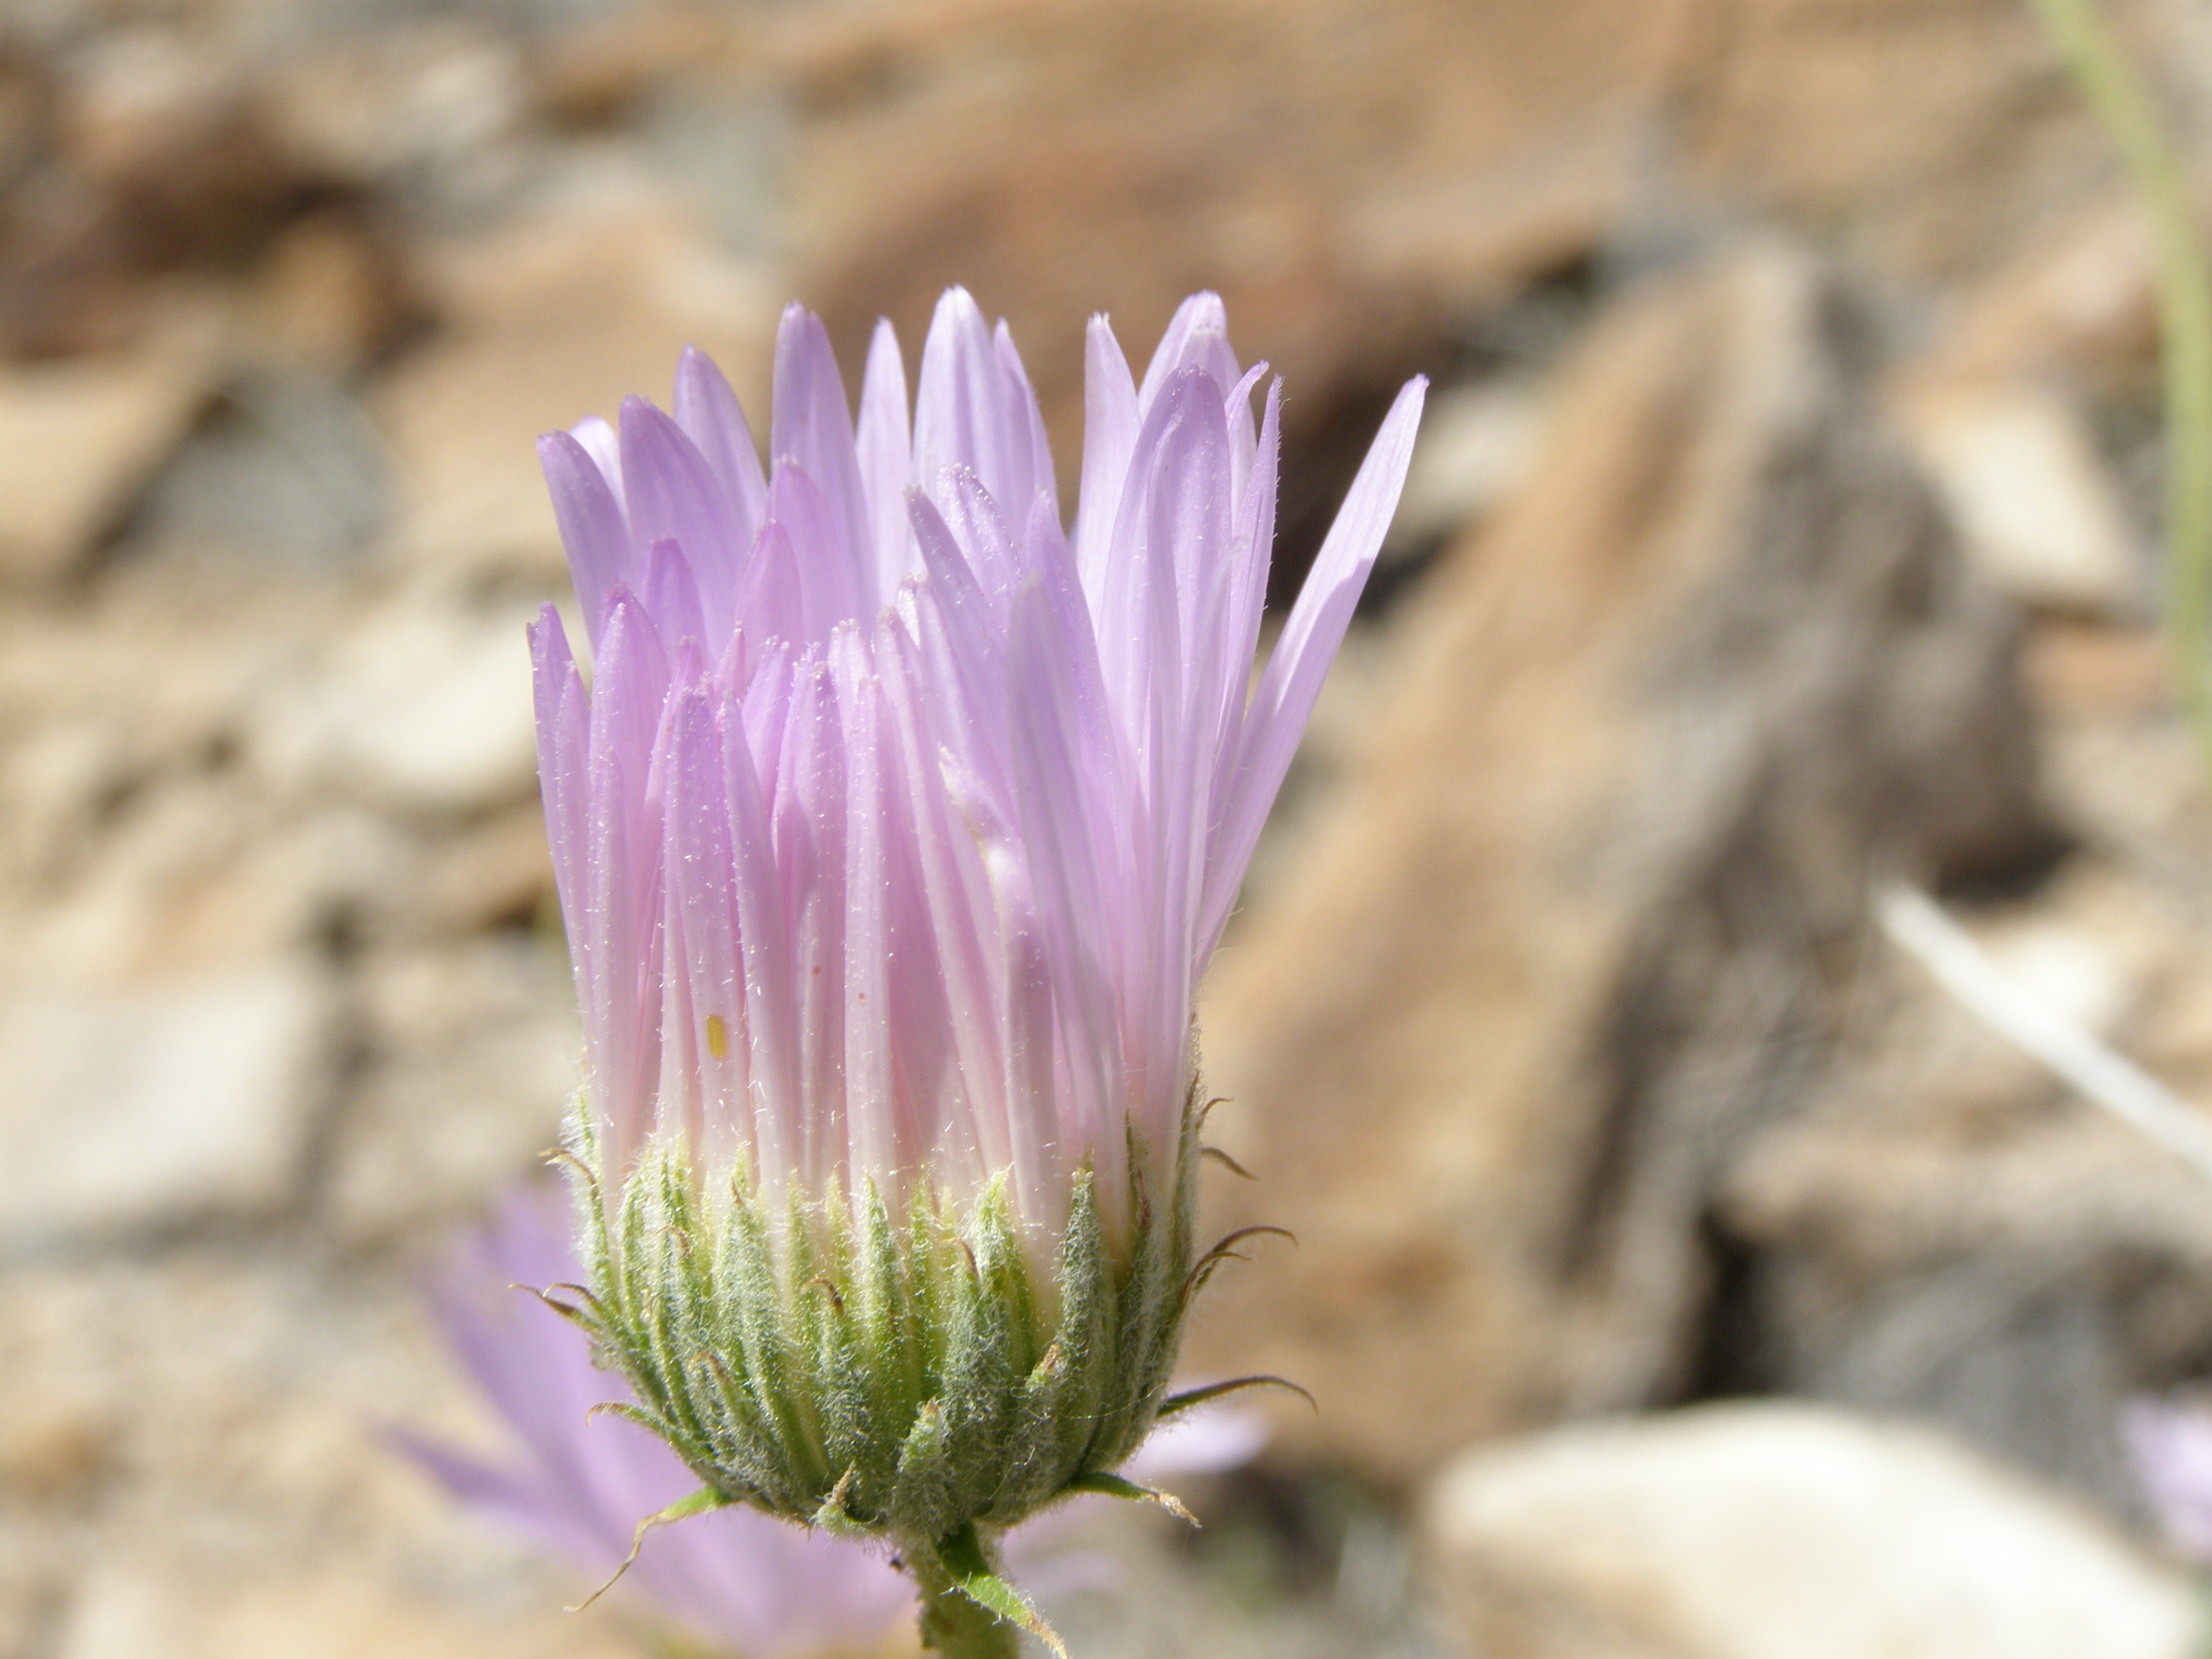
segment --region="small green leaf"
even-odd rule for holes
[[[849,1467],[828,1498],[823,1500],[812,1518],[812,1525],[836,1536],[856,1540],[872,1536],[869,1528],[854,1520],[847,1508],[848,1495],[857,1471]]]
[[[1233,1247],[1245,1239],[1268,1234],[1288,1240],[1295,1247],[1297,1243],[1295,1235],[1280,1226],[1257,1224],[1237,1229],[1219,1240],[1193,1265],[1184,1281],[1180,1296],[1185,1306],[1206,1283],[1215,1268],[1224,1260],[1249,1261]]]
[[[1298,1395],[1318,1413],[1318,1404],[1308,1390],[1291,1381],[1271,1374],[1243,1376],[1209,1385],[1192,1389],[1168,1396],[1161,1401],[1156,1418],[1163,1423],[1184,1412],[1232,1393],[1249,1388],[1263,1386],[1279,1387]]]
[[[952,1577],[952,1585],[960,1594],[1002,1620],[1035,1635],[1062,1659],[1068,1659],[1067,1650],[1059,1636],[1013,1585],[990,1569],[973,1525],[963,1527],[938,1545],[938,1554]]]
[[[1100,1472],[1081,1475],[1067,1483],[1066,1491],[1085,1493],[1094,1493],[1127,1500],[1154,1503],[1196,1528],[1200,1523],[1182,1502],[1172,1494],[1160,1489],[1146,1486],[1115,1474]]]
[[[649,1530],[726,1506],[734,1501],[712,1488],[703,1487],[638,1522],[629,1553],[606,1583],[568,1612],[580,1612],[599,1598],[622,1577],[636,1559]]]
[[[1218,1163],[1237,1176],[1249,1182],[1256,1181],[1256,1177],[1223,1149],[1211,1146],[1201,1146],[1199,1155],[1203,1158],[1210,1158]]]

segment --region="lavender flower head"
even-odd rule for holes
[[[485,1227],[468,1233],[431,1285],[432,1310],[455,1355],[510,1431],[511,1449],[494,1461],[399,1431],[392,1437],[469,1507],[601,1580],[625,1559],[637,1521],[684,1497],[698,1482],[662,1439],[594,1407],[611,1400],[635,1400],[624,1384],[595,1368],[585,1337],[515,1287],[571,1280],[580,1271],[558,1207],[543,1193],[510,1194]],[[878,1549],[730,1506],[649,1536],[623,1584],[631,1601],[699,1650],[751,1659],[822,1659],[887,1649],[913,1627],[914,1587]],[[1149,1442],[1130,1467],[1152,1478],[1216,1472],[1245,1463],[1266,1440],[1264,1426],[1250,1414],[1217,1412],[1187,1417]],[[1087,1558],[1052,1554],[1053,1516],[1024,1528],[1012,1552],[1051,1577],[1084,1583]]]
[[[2212,1411],[2203,1406],[2144,1398],[2129,1401],[2122,1410],[2121,1429],[2137,1479],[2166,1538],[2178,1553],[2200,1566],[2212,1566]]]
[[[820,321],[793,307],[778,334],[768,471],[733,394],[705,357],[684,356],[671,416],[637,398],[540,447],[595,665],[589,692],[551,608],[533,632],[543,793],[587,1040],[574,1146],[584,1214],[574,1315],[637,1389],[636,1419],[667,1440],[703,1483],[693,1507],[738,1501],[834,1529],[891,1539],[921,1580],[1019,1616],[988,1562],[992,1535],[1071,1492],[1127,1487],[1112,1474],[1178,1400],[1163,1398],[1187,1307],[1210,1267],[1190,1237],[1198,1130],[1193,1000],[1260,831],[1395,507],[1423,396],[1419,380],[1399,395],[1262,672],[1253,678],[1275,509],[1280,388],[1237,364],[1214,295],[1186,301],[1138,383],[1102,317],[1091,324],[1080,501],[1065,534],[1041,416],[1010,336],[956,289],[941,301],[923,351],[911,430],[902,358],[887,324],[876,331],[855,426]]]

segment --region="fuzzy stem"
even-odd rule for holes
[[[2149,217],[2155,244],[2166,400],[2166,550],[2165,623],[2180,702],[2208,757],[2212,757],[2212,280],[2199,239],[2187,176],[2148,88],[2117,42],[2094,0],[2031,0],[2061,50],[2081,92],[2112,137]]]
[[[924,1648],[945,1659],[1019,1659],[1019,1644],[1017,1628],[955,1588],[951,1576],[934,1551],[908,1550],[903,1557],[916,1583],[921,1600],[920,1630]]]

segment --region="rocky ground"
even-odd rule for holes
[[[427,1324],[417,1279],[456,1227],[538,1164],[570,1084],[575,1039],[538,811],[522,619],[564,584],[531,438],[666,380],[683,343],[712,350],[758,409],[775,311],[793,294],[823,307],[849,359],[879,312],[914,345],[939,288],[957,279],[1012,321],[1065,455],[1079,432],[1079,324],[1099,308],[1141,349],[1187,289],[1219,288],[1243,348],[1288,376],[1282,591],[1311,550],[1393,386],[1415,367],[1438,381],[1406,508],[1210,987],[1204,1027],[1224,1137],[1260,1181],[1210,1194],[1222,1224],[1285,1224],[1303,1243],[1228,1278],[1194,1340],[1200,1368],[1283,1370],[1311,1388],[1260,1468],[1196,1492],[1205,1534],[1104,1523],[1127,1588],[1054,1602],[1079,1654],[1483,1654],[1503,1659],[2186,1652],[2189,1612],[2147,1537],[2112,1425],[2119,1399],[2212,1374],[2212,1203],[2190,1175],[1990,1037],[1873,929],[1868,894],[1889,876],[1935,885],[2011,971],[2191,1098],[2212,1098],[2212,807],[2152,629],[2159,485],[2154,319],[2145,235],[2026,9],[2006,0],[810,0],[774,6],[311,4],[303,0],[21,0],[0,13],[0,1655],[10,1659],[637,1654],[643,1639],[618,1606],[564,1615],[573,1581],[460,1514],[379,1441],[380,1425],[488,1432]],[[2194,141],[2212,13],[2191,0],[2118,9]]]

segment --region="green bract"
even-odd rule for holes
[[[594,1180],[579,1177],[581,1249],[588,1283],[569,1311],[634,1386],[640,1403],[616,1407],[668,1442],[718,1501],[745,1503],[805,1524],[889,1540],[919,1563],[1012,1526],[1073,1491],[1131,1489],[1109,1477],[1154,1427],[1190,1302],[1215,1259],[1195,1262],[1192,1233],[1199,1112],[1186,1109],[1167,1191],[1150,1191],[1146,1173],[1159,1164],[1133,1144],[1127,1242],[1109,1244],[1093,1174],[1079,1170],[1057,1243],[1027,1250],[1001,1177],[963,1205],[921,1185],[898,1215],[875,1189],[765,1200],[747,1168],[708,1188],[680,1143],[655,1140],[627,1179],[611,1224]],[[589,1115],[578,1115],[576,1167],[597,1167]]]

